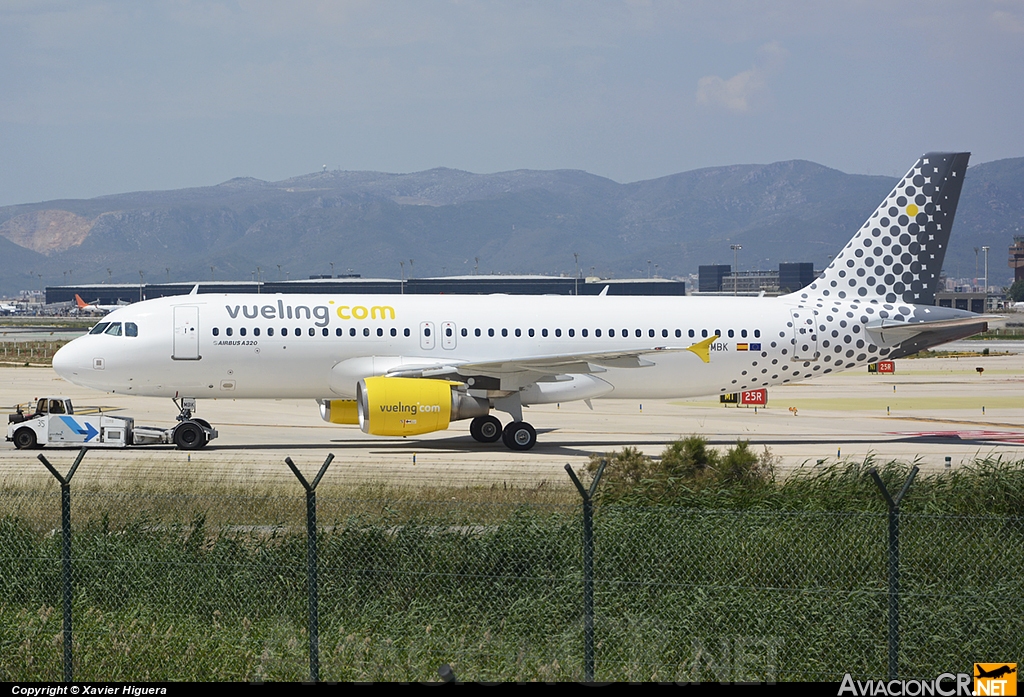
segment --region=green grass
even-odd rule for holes
[[[838,680],[845,671],[864,678],[882,678],[886,667],[886,514],[866,464],[847,462],[770,483],[678,485],[671,501],[603,503],[595,511],[596,666],[598,680]],[[580,511],[577,500],[519,502],[505,491],[447,496],[441,487],[419,497],[413,490],[367,486],[319,497],[321,677],[325,680],[433,680],[440,663],[451,663],[460,679],[489,680],[582,680],[582,579]],[[308,670],[305,585],[306,551],[301,494],[271,500],[228,494],[178,496],[140,491],[109,496],[95,490],[72,496],[76,680],[302,680]],[[1016,621],[1024,612],[1024,465],[989,459],[946,473],[919,476],[908,494],[901,523],[902,621],[901,677],[925,677],[1024,652],[1024,632]],[[54,681],[61,677],[59,497],[53,492],[0,492],[0,681]],[[903,484],[908,464],[876,463],[890,490]]]

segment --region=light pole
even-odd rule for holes
[[[731,244],[730,247],[734,254],[733,276],[734,296],[737,295],[738,281],[738,251],[742,249],[742,245],[736,244]]]
[[[976,285],[979,279],[978,273],[978,269],[979,257],[978,258],[979,248],[977,247],[973,247],[976,257],[976,267],[975,271],[974,284]]]
[[[989,246],[983,246],[982,249],[985,255],[985,263],[984,268],[985,272],[983,292],[988,293],[988,258]],[[986,306],[987,304],[987,297],[986,299]]]
[[[574,252],[573,254],[575,262],[574,287],[574,295],[578,295],[578,282],[579,274],[578,253]]]
[[[140,303],[143,299],[144,271],[140,270],[139,272],[140,278],[140,282],[139,297]]]

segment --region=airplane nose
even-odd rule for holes
[[[75,356],[77,349],[73,341],[61,348],[57,351],[52,360],[52,367],[58,375],[67,380],[74,382],[74,377],[76,369],[76,360]]]

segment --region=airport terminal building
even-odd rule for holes
[[[318,277],[301,280],[275,281],[234,281],[145,284],[91,284],[46,286],[46,304],[73,303],[77,293],[85,302],[111,305],[161,297],[189,294],[198,284],[198,292],[206,294],[243,293],[288,294],[311,293],[338,294],[452,294],[565,295],[598,295],[607,289],[606,295],[657,296],[681,296],[686,294],[686,282],[667,279],[614,279],[531,276],[474,275],[400,280],[353,277]]]

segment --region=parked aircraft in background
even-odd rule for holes
[[[536,404],[605,398],[671,398],[729,393],[790,383],[901,356],[986,330],[986,317],[933,304],[969,153],[928,153],[913,166],[817,280],[801,291],[780,297],[469,296],[196,294],[144,301],[112,311],[86,335],[64,346],[53,359],[54,370],[73,383],[113,392],[183,399],[178,420],[195,422],[197,428],[176,430],[179,448],[203,447],[205,440],[190,407],[201,397],[318,399],[322,418],[333,423],[358,425],[366,434],[404,437],[446,429],[452,420],[471,419],[470,434],[480,443],[501,440],[512,450],[526,450],[536,445],[536,430],[524,420],[523,408]],[[504,427],[492,410],[512,417]]]
[[[102,305],[97,303],[87,303],[77,294],[75,294],[76,310],[77,313],[94,314],[105,314],[115,310],[126,306],[128,304]]]

